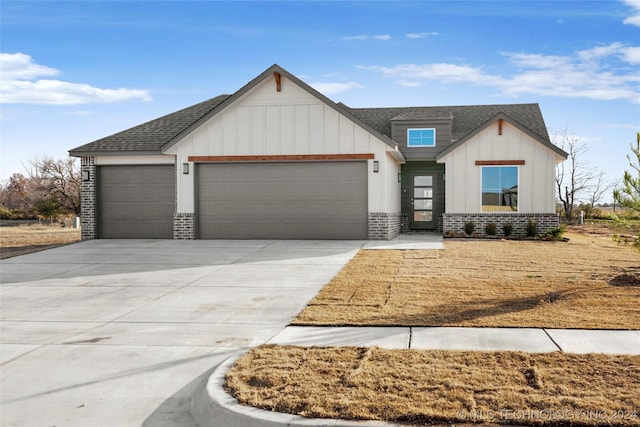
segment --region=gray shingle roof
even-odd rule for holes
[[[452,131],[452,140],[458,140],[477,129],[499,114],[503,114],[513,119],[546,142],[550,142],[549,135],[538,104],[498,104],[494,105],[452,106],[428,107],[362,108],[350,108],[351,112],[361,120],[384,135],[391,137],[391,120],[416,120],[443,119],[453,116]]]
[[[214,109],[231,95],[221,95],[178,111],[161,117],[101,139],[89,143],[75,148],[69,151],[70,155],[75,156],[103,153],[139,152],[160,154],[163,146],[175,138],[197,121]]]
[[[280,67],[275,64],[238,91],[233,95],[222,95],[109,136],[69,150],[71,156],[82,156],[116,154],[161,154],[163,149],[179,141],[179,136],[197,126],[203,121],[223,109],[225,105],[248,91],[264,78],[274,71],[278,71],[323,101],[371,132],[378,133],[380,138],[392,147],[396,145],[391,139],[391,120],[452,120],[452,140],[457,141],[478,130],[500,114],[513,120],[533,135],[538,137],[544,144],[563,153],[558,148],[552,145],[538,104],[507,104],[463,106],[417,107],[372,108],[350,108],[341,103],[336,104],[332,101]]]

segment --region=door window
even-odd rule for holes
[[[414,192],[413,207],[413,220],[416,222],[431,222],[433,219],[433,176],[429,175],[416,175],[413,179]]]

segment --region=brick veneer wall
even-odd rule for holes
[[[485,234],[484,229],[486,224],[491,223],[496,223],[496,235],[503,235],[502,226],[506,223],[511,223],[513,226],[512,236],[517,237],[522,237],[526,236],[526,225],[530,218],[537,222],[537,232],[542,235],[551,229],[559,227],[559,216],[555,213],[503,213],[443,213],[443,233],[446,235],[448,231],[454,231],[458,233],[464,233],[464,226],[466,222],[471,221],[475,222],[475,233]]]
[[[372,240],[391,240],[400,234],[401,226],[401,213],[370,212],[368,216],[368,238]]]
[[[195,239],[195,229],[194,225],[195,221],[195,213],[181,213],[175,212],[173,220],[173,238],[177,240],[191,240]]]
[[[81,236],[82,240],[89,240],[96,239],[96,183],[96,174],[95,157],[81,157],[81,176],[83,176],[87,170],[89,174],[89,181],[82,180],[81,185]]]

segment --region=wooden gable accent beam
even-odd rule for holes
[[[281,73],[277,71],[276,70],[273,74],[275,79],[276,84],[276,88],[277,92],[280,92],[281,90]]]
[[[189,156],[187,161],[200,163],[207,162],[250,162],[273,161],[328,161],[351,160],[367,160],[376,158],[373,153],[364,153],[360,154],[322,154],[300,155],[262,155],[228,156]]]
[[[503,120],[501,117],[498,121],[498,135],[500,135],[500,137],[503,133]]]
[[[500,166],[521,165],[525,165],[525,160],[479,160],[475,161],[475,166]]]

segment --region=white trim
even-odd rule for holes
[[[430,127],[432,128],[407,128],[407,147],[414,148],[431,148],[436,147],[436,128]],[[433,145],[410,145],[410,138],[409,133],[412,131],[423,131],[425,130],[429,130],[433,131]]]

